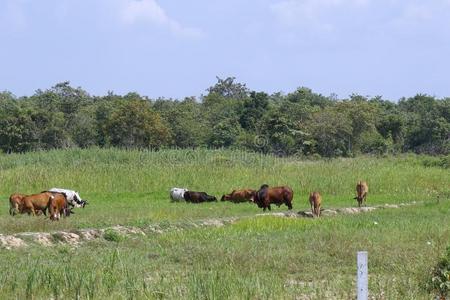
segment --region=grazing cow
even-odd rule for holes
[[[13,216],[19,213],[21,213],[23,205],[23,198],[26,196],[23,194],[17,193],[13,193],[15,194],[10,195],[9,199],[10,205],[9,213]]]
[[[357,196],[353,198],[356,199],[358,201],[358,205],[360,208],[363,203],[365,204],[368,191],[368,187],[367,182],[363,181],[359,181],[356,186],[356,188]]]
[[[172,202],[177,201],[182,201],[186,200],[184,198],[185,191],[186,193],[188,190],[184,188],[172,188],[170,191],[170,197],[172,201]]]
[[[50,202],[54,197],[51,192],[42,192],[44,193],[30,195],[22,197],[22,201],[23,201],[21,213],[26,213],[34,215],[39,214],[39,212],[41,212],[45,215],[46,215],[46,211],[49,206]]]
[[[214,196],[208,195],[207,193],[203,192],[186,191],[184,194],[184,200],[185,198],[186,202],[197,203],[208,202],[217,201],[217,198]]]
[[[226,194],[221,197],[221,201],[228,201],[236,203],[249,202],[254,202],[254,198],[256,193],[256,191],[252,189],[243,189],[239,190],[233,190],[230,194]]]
[[[57,188],[53,188],[48,191],[51,192],[61,193],[65,194],[69,205],[73,207],[82,207],[84,208],[88,203],[86,199],[83,200],[80,196],[77,191],[72,190]]]
[[[72,212],[70,208],[69,210],[68,203],[68,202],[65,194],[61,193],[56,193],[54,192],[52,193],[53,197],[50,201],[49,205],[50,219],[54,221],[56,221],[60,219],[61,215],[66,216],[64,217],[69,216]]]
[[[320,215],[320,210],[322,198],[319,192],[311,192],[309,196],[309,200],[311,207],[311,209],[313,216],[319,217]]]
[[[293,209],[292,208],[293,192],[291,188],[287,186],[274,187],[270,188],[267,184],[263,184],[260,188],[255,195],[255,203],[261,208],[265,211],[267,207],[271,211],[271,204],[277,205],[278,207],[283,204],[287,205],[289,210]]]

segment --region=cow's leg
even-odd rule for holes
[[[271,211],[271,205],[269,203],[268,208],[268,210]]]
[[[288,202],[286,202],[286,206],[287,205],[289,210],[293,209],[292,208],[292,203]]]
[[[16,212],[17,211],[19,210],[15,207],[17,206],[16,204],[13,206],[11,206],[9,212],[11,216],[15,216]]]

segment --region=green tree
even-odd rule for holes
[[[142,148],[159,148],[168,145],[171,139],[170,131],[161,118],[150,106],[149,102],[145,100],[132,100],[128,101],[122,101],[118,103],[118,107],[113,111],[106,125],[106,129],[111,145],[121,147],[131,148],[135,147]]]

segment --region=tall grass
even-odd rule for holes
[[[450,173],[443,165],[431,163],[434,159],[412,155],[379,158],[371,157],[313,161],[269,156],[229,150],[182,150],[146,151],[107,149],[72,150],[0,155],[0,195],[4,200],[0,210],[0,234],[33,231],[74,230],[87,227],[104,227],[118,224],[143,226],[155,223],[169,228],[174,224],[190,224],[192,220],[234,216],[248,216],[235,224],[219,228],[196,228],[188,226],[182,231],[170,230],[163,234],[150,233],[146,236],[121,237],[110,231],[101,239],[72,248],[62,244],[47,248],[35,246],[12,251],[0,250],[0,299],[60,299],[64,298],[91,299],[348,299],[354,298],[355,282],[355,253],[359,250],[369,250],[370,293],[377,299],[427,299],[431,297],[421,287],[428,273],[450,241]],[[262,184],[291,186],[294,190],[294,210],[308,209],[307,196],[310,190],[319,190],[323,196],[323,207],[355,206],[354,193],[356,182],[359,178],[369,182],[368,204],[424,201],[419,205],[392,210],[378,210],[372,213],[314,219],[287,219],[272,217],[252,217],[262,211],[254,205],[223,202],[202,204],[170,203],[168,190],[175,186],[204,191],[217,196],[240,187],[258,188]],[[76,214],[59,222],[51,222],[43,217],[9,216],[7,198],[12,192],[35,193],[52,187],[63,187],[77,189],[91,203],[84,209],[77,209]],[[287,210],[285,206],[273,210]]]
[[[450,220],[447,216],[450,209],[450,202],[441,203],[410,207],[399,210],[381,210],[368,214],[316,219],[289,219],[273,217],[248,218],[235,224],[219,228],[199,228],[182,231],[172,231],[165,234],[151,234],[145,237],[128,237],[119,241],[96,240],[76,249],[62,245],[46,248],[37,247],[12,251],[0,251],[0,298],[5,299],[15,298],[54,299],[70,298],[91,299],[316,299],[353,299],[355,293],[356,251],[363,249],[369,251],[369,294],[376,299],[430,299],[423,287],[427,274],[450,241]]]
[[[407,156],[380,158],[372,157],[312,161],[277,157],[239,151],[223,150],[179,150],[147,151],[92,148],[87,150],[60,150],[7,155],[0,155],[0,197],[4,199],[4,208],[0,210],[0,231],[5,233],[34,230],[45,231],[64,228],[101,227],[117,224],[143,225],[164,220],[188,220],[212,217],[222,217],[238,215],[250,215],[261,212],[255,205],[235,205],[228,203],[211,203],[203,205],[190,205],[169,202],[168,192],[171,187],[186,187],[192,190],[205,191],[218,197],[240,187],[258,188],[263,182],[272,185],[290,185],[294,191],[294,210],[308,209],[307,196],[310,191],[317,190],[323,195],[324,207],[353,206],[357,203],[353,200],[356,181],[360,179],[368,180],[369,186],[368,204],[393,203],[413,201],[433,201],[450,198],[450,175],[448,169],[424,165],[422,156]],[[16,217],[13,223],[8,215],[8,197],[12,192],[35,193],[53,187],[64,187],[78,190],[82,196],[91,201],[87,209],[78,209],[75,215],[60,222],[50,223],[41,218]]]

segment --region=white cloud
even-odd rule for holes
[[[121,7],[121,18],[124,23],[128,25],[133,25],[139,23],[149,23],[168,28],[172,33],[178,36],[193,38],[199,38],[203,36],[203,33],[200,29],[191,27],[184,26],[174,19],[170,17],[158,3],[156,0],[122,0],[123,4]]]

